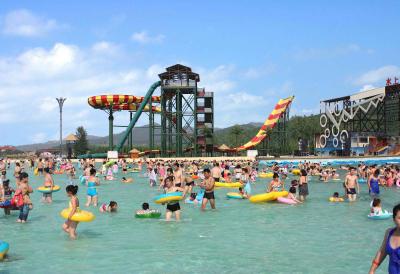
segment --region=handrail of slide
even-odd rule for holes
[[[157,88],[161,85],[161,81],[156,81],[158,82],[153,83],[148,90],[143,100],[140,104],[133,117],[125,131],[121,139],[116,148],[117,152],[121,151],[121,150],[129,135],[129,134],[135,125],[139,118],[152,95]],[[81,158],[107,158],[107,153],[97,153],[95,154],[86,154],[78,156],[79,160]]]

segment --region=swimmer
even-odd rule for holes
[[[96,171],[93,167],[90,171],[90,175],[88,179],[87,180],[87,187],[88,185],[87,194],[87,198],[86,207],[90,206],[90,204],[92,204],[96,207],[97,207],[98,197],[96,186],[101,184],[100,183],[98,177],[96,177]]]
[[[186,193],[192,193],[192,190],[195,184],[194,179],[189,174],[185,174],[187,175],[184,177],[185,188],[184,186],[185,192],[184,190],[184,195],[185,197]]]
[[[173,214],[175,214],[175,217],[176,221],[180,221],[180,206],[179,201],[173,201],[167,203],[166,212],[166,221],[170,221]],[[166,193],[180,192],[184,192],[184,188],[178,187],[174,185],[174,182],[173,177],[167,177],[165,181],[166,189]]]
[[[367,183],[368,185],[369,190],[369,194],[373,197],[379,196],[380,192],[379,185],[379,181],[380,171],[379,169],[375,169],[374,173],[371,175],[370,176]]]
[[[339,197],[339,193],[338,192],[334,192],[333,196],[330,198],[332,198],[331,201],[334,202],[339,202],[343,201],[343,198]]]
[[[244,199],[248,199],[248,195],[247,194],[242,187],[239,187],[238,192]]]
[[[71,219],[74,214],[79,210],[79,201],[76,195],[78,191],[78,186],[70,185],[66,186],[66,191],[67,195],[70,199],[69,205],[70,211],[67,220],[63,225],[63,230],[68,234],[69,234],[70,238],[74,240],[77,236],[76,231],[77,226],[80,222],[72,221]]]
[[[117,212],[118,206],[117,202],[113,201],[110,201],[109,205],[108,205],[104,203],[102,205],[99,209],[99,211],[103,213],[106,212]]]
[[[383,213],[383,211],[381,205],[381,200],[378,198],[374,198],[371,205],[371,215],[382,215]]]
[[[133,178],[128,178],[122,177],[121,182],[124,183],[132,183],[133,182]]]
[[[43,169],[44,179],[44,187],[49,189],[52,191],[54,187],[54,181],[50,173],[50,169],[47,167]],[[43,193],[42,202],[51,203],[52,203],[52,192],[48,192],[50,193]]]
[[[204,211],[209,200],[212,209],[215,209],[215,204],[214,189],[215,185],[214,178],[211,177],[211,173],[209,169],[205,168],[203,171],[204,176],[204,180],[203,181],[199,186],[205,190],[205,192],[203,197],[201,209]]]
[[[273,175],[273,179],[270,183],[267,189],[267,192],[276,192],[283,191],[284,189],[284,185],[282,181],[280,181],[278,173],[274,173]]]
[[[8,185],[10,183],[9,179],[5,179],[7,180],[3,180],[2,185],[1,193],[0,194],[1,195],[0,200],[3,204],[5,203],[9,203],[11,204],[12,193],[16,191]],[[11,211],[10,207],[4,207],[4,214],[6,215],[10,215]]]
[[[301,201],[305,201],[306,198],[309,194],[308,185],[308,181],[307,172],[305,169],[301,169],[300,172],[299,187],[299,200]]]
[[[389,258],[388,273],[393,274],[400,272],[400,267],[398,263],[400,258],[398,251],[400,247],[400,203],[393,208],[393,221],[396,227],[387,229],[381,245],[375,256],[369,271],[369,274],[374,274],[376,270],[381,264],[385,259],[387,255]]]
[[[293,201],[298,203],[302,203],[302,201],[298,200],[296,197],[296,187],[292,186],[289,189],[289,193],[287,197],[289,199],[293,200]]]
[[[360,190],[358,182],[358,177],[356,174],[356,169],[353,167],[350,168],[350,173],[346,176],[345,181],[345,186],[349,201],[351,202],[356,200],[357,196],[357,193],[361,191]],[[356,190],[357,187],[357,192]]]
[[[149,208],[149,204],[146,202],[142,204],[142,208],[141,210],[137,210],[136,213],[137,214],[146,214],[155,212],[158,210],[153,210]]]

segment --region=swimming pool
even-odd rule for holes
[[[64,221],[58,214],[68,203],[64,190],[54,193],[53,205],[40,204],[40,193],[36,191],[32,196],[34,210],[30,212],[28,223],[24,225],[15,223],[17,211],[6,217],[0,210],[0,239],[10,243],[9,259],[0,264],[0,273],[125,273],[244,273],[367,273],[374,255],[381,242],[385,229],[392,225],[392,220],[374,221],[367,218],[369,203],[366,186],[362,185],[362,199],[354,203],[330,203],[326,200],[335,191],[342,193],[341,182],[320,183],[313,179],[309,186],[310,194],[308,201],[303,205],[293,206],[272,203],[262,204],[252,204],[246,200],[227,200],[225,196],[229,189],[216,190],[217,211],[200,212],[198,207],[181,203],[183,220],[179,223],[147,219],[134,219],[134,212],[143,202],[152,200],[158,193],[156,188],[150,188],[146,179],[134,173],[135,182],[131,184],[111,183],[106,182],[98,188],[100,202],[115,200],[119,203],[119,212],[115,214],[100,214],[96,208],[89,209],[98,216],[92,223],[81,223],[78,227],[78,240],[72,242],[60,228]],[[392,206],[398,201],[399,189],[382,190],[383,207],[391,211]],[[268,179],[262,179],[253,186],[253,193],[262,192]],[[65,175],[55,175],[55,182],[63,187],[68,183]],[[80,187],[79,195],[81,206],[84,209],[86,187]],[[30,172],[30,182],[35,188],[42,182]],[[377,273],[387,273],[386,261]],[[151,207],[162,209],[164,217],[164,208],[151,202]]]

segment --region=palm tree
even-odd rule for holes
[[[235,125],[231,128],[230,133],[231,135],[235,136],[235,146],[238,146],[238,138],[243,132],[243,128],[239,125]]]

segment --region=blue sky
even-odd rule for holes
[[[399,55],[398,13],[400,1],[323,1],[284,1],[227,1],[64,1],[4,1],[0,6],[0,126],[2,133],[0,145],[10,144],[14,145],[58,139],[58,112],[55,97],[66,96],[63,135],[73,132],[79,124],[85,126],[90,134],[104,136],[108,132],[106,114],[90,108],[85,100],[88,96],[108,93],[143,95],[148,87],[167,66],[177,63],[189,65],[201,75],[201,86],[216,93],[216,126],[221,127],[238,123],[263,122],[277,101],[292,94],[296,96],[291,114],[306,115],[319,112],[319,100],[348,94],[373,87],[383,86],[387,77],[400,76]],[[123,112],[116,114],[116,123],[126,123],[128,115]],[[147,124],[146,119],[141,119],[140,124]]]

